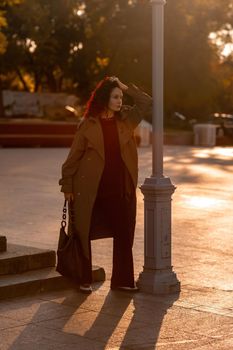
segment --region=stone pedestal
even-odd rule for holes
[[[166,294],[180,291],[180,283],[172,269],[171,260],[171,197],[175,189],[169,178],[159,178],[161,179],[153,177],[145,179],[144,183],[141,187],[142,192],[144,195],[144,248],[144,265],[143,270],[140,275],[138,283],[141,290],[145,292],[156,294]]]

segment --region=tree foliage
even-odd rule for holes
[[[7,22],[6,17],[5,18],[7,8],[14,5],[20,4],[23,1],[21,0],[0,0],[0,54],[2,54],[6,51],[7,45],[7,40],[5,35],[3,34],[2,29],[3,28],[7,26]]]
[[[167,113],[176,110],[192,116],[197,116],[202,117],[220,108],[224,108],[225,106],[220,107],[218,98],[219,94],[225,94],[224,89],[220,89],[221,76],[220,72],[221,68],[220,60],[217,54],[216,46],[210,43],[209,34],[217,31],[225,24],[231,13],[230,0],[222,0],[221,3],[214,0],[179,0],[179,2],[170,1],[167,9],[165,25],[166,31],[165,71],[166,75],[165,93],[166,99]]]
[[[151,93],[151,65],[152,61],[151,44],[151,5],[149,0],[88,0],[84,1],[70,0],[26,0],[15,6],[9,6],[9,0],[0,9],[5,11],[4,15],[8,23],[2,30],[8,41],[7,51],[0,58],[5,87],[36,91],[46,90],[53,91],[66,91],[76,93],[86,99],[95,84],[107,74],[117,75],[126,82],[132,81]],[[168,0],[165,9],[165,97],[166,115],[170,115],[176,110],[191,116],[200,117],[217,110],[232,112],[232,55],[223,59],[216,44],[210,40],[210,33],[217,33],[221,36],[223,46],[230,40],[228,35],[224,35],[223,30],[232,20],[232,0],[178,0],[180,1]],[[10,0],[14,5],[21,0]]]

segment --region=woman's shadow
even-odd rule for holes
[[[74,343],[77,339],[77,346],[80,338],[76,339],[76,333],[70,333],[63,330],[65,326],[75,314],[85,312],[86,310],[82,308],[89,296],[87,294],[79,293],[76,286],[75,289],[59,290],[52,292],[43,292],[34,296],[29,296],[25,298],[20,298],[17,302],[13,301],[13,305],[11,309],[15,316],[13,318],[19,321],[18,330],[14,333],[12,328],[12,335],[6,342],[10,341],[10,343],[7,347],[6,350],[33,349],[60,349],[65,347],[69,348],[69,342]],[[10,336],[9,335],[6,335],[6,339]],[[12,343],[11,338],[15,340]],[[11,303],[10,299],[7,303]]]
[[[157,297],[149,294],[139,293],[135,294],[127,292],[114,291],[110,291],[107,295],[104,303],[90,329],[85,333],[85,337],[98,340],[104,344],[104,348],[112,347],[121,348],[132,348],[140,346],[147,346],[154,348],[157,342],[159,336],[162,323],[167,311],[179,297],[179,293],[169,295],[161,297]]]
[[[166,297],[159,298],[152,295],[141,293],[136,294],[117,291],[105,292],[106,284],[98,292],[99,283],[94,288],[94,292],[90,296],[75,292],[74,291],[60,302],[46,297],[43,299],[46,303],[41,303],[37,310],[32,317],[8,349],[13,350],[23,349],[26,344],[28,349],[37,349],[36,344],[41,345],[37,348],[61,349],[61,345],[71,349],[91,346],[95,343],[96,348],[101,349],[107,349],[108,347],[125,348],[133,348],[136,346],[147,346],[154,348],[157,342],[164,317],[169,309],[178,298],[179,294],[170,295]],[[17,312],[17,305],[14,311]]]

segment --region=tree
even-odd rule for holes
[[[5,70],[9,72],[15,71],[25,90],[36,90],[44,88],[53,91],[58,91],[62,89],[62,83],[66,69],[69,70],[70,63],[71,51],[74,39],[78,40],[80,22],[78,17],[71,12],[71,8],[74,8],[76,1],[71,1],[53,0],[49,1],[39,0],[25,0],[23,4],[16,9],[15,8],[9,9],[7,16],[10,24],[6,34],[9,39],[9,45],[5,57]],[[28,76],[32,78],[28,81],[24,78]]]
[[[10,6],[16,5],[21,3],[22,0],[1,0],[0,3],[0,55],[4,54],[7,48],[7,43],[8,45],[7,39],[3,32],[2,33],[2,28],[7,27],[7,21],[5,15],[6,14],[5,10]],[[3,116],[4,116],[3,98],[2,93],[2,79],[1,74],[0,75],[0,115]],[[2,69],[0,72],[1,73]]]
[[[0,61],[4,70],[5,86],[32,91],[64,91],[76,93],[85,100],[97,82],[105,75],[118,75],[122,80],[134,82],[151,93],[151,3],[147,0],[113,0],[109,1],[93,0],[80,1],[76,0],[25,0],[18,7],[7,7],[6,16],[9,26],[3,29],[9,44],[6,52]],[[221,4],[215,0],[168,0],[165,9],[165,113],[167,118],[175,111],[179,111],[191,116],[202,117],[217,109],[221,110],[226,102],[229,106],[233,101],[230,93],[231,85],[229,75],[232,60],[223,64],[220,59],[218,47],[212,41],[209,33],[218,33],[229,21],[232,13],[231,0],[221,0]],[[228,78],[228,88],[223,82]],[[229,39],[223,38],[223,45]]]
[[[228,19],[230,8],[230,0],[224,0],[220,3],[214,0],[181,0],[177,2],[170,1],[167,6],[166,19],[166,39],[165,70],[166,74],[165,95],[167,116],[177,110],[193,117],[204,117],[219,108],[217,96],[219,95],[219,77],[216,73],[216,67],[219,63],[219,59],[216,48],[210,43],[209,34],[218,30]]]
[[[135,67],[139,78],[141,62],[151,60],[151,55],[145,54],[139,46],[151,46],[149,40],[143,36],[142,25],[138,27],[141,17],[140,11],[147,15],[149,6],[145,7],[145,1],[134,2],[130,5],[124,1],[116,1],[107,2],[92,0],[86,1],[85,5],[81,4],[77,5],[77,1],[50,0],[50,2],[42,0],[26,0],[17,10],[13,8],[8,11],[8,20],[10,25],[6,32],[10,42],[5,58],[5,70],[9,72],[16,72],[24,90],[36,90],[46,88],[51,91],[70,90],[75,90],[84,95],[88,94],[96,82],[106,74],[126,74],[126,78],[135,77]],[[32,78],[29,82],[33,81],[32,88],[26,80],[29,74]],[[137,41],[131,40],[133,35],[137,36]],[[146,75],[142,74],[146,86]]]

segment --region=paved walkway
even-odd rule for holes
[[[233,148],[197,148],[181,146],[165,146],[165,174],[170,176],[177,189],[173,197],[173,261],[174,269],[182,283],[182,293],[163,297],[143,294],[132,295],[109,291],[109,280],[111,271],[112,243],[111,239],[93,242],[93,263],[103,266],[107,273],[107,281],[102,284],[96,284],[94,293],[87,297],[79,294],[76,290],[68,290],[0,302],[0,350],[11,349],[17,350],[78,349],[152,349],[181,350],[196,349],[201,350],[224,349],[229,350],[233,348],[233,286],[232,261],[233,241],[231,236],[233,231],[232,208],[233,191],[232,182],[233,160]],[[38,247],[56,249],[63,198],[57,183],[60,174],[60,167],[67,153],[68,149],[0,149],[0,178],[1,208],[0,214],[1,234],[6,235],[9,242]],[[138,201],[137,224],[134,248],[135,272],[136,278],[142,269],[143,261],[143,197],[138,189]],[[146,176],[150,176],[151,162],[151,149],[141,147],[139,151],[140,165],[140,184]]]

